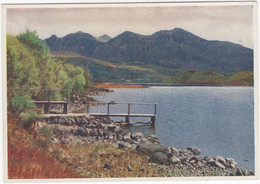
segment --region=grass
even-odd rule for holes
[[[46,179],[50,178],[54,179],[59,178],[92,178],[115,177],[119,178],[126,177],[155,177],[164,176],[164,174],[157,170],[157,166],[149,164],[147,156],[138,154],[136,151],[128,149],[119,149],[108,143],[84,143],[86,144],[79,143],[69,146],[52,144],[47,137],[50,136],[50,131],[42,128],[38,131],[37,136],[33,133],[24,129],[23,127],[19,126],[19,119],[16,119],[11,116],[8,116],[8,179]],[[104,165],[108,162],[113,163],[113,169],[108,169],[104,168]],[[128,170],[130,166],[132,170]]]
[[[151,177],[162,176],[162,175],[155,166],[150,166],[148,161],[147,156],[138,154],[134,151],[129,149],[126,150],[118,149],[107,143],[100,143],[98,144],[80,144],[68,148],[67,152],[70,157],[71,162],[78,173],[79,173],[88,177],[115,177],[119,178],[126,177]],[[104,166],[107,162],[113,163],[113,169],[105,169]],[[131,170],[128,170],[130,166]]]
[[[53,156],[48,153],[48,148],[50,145],[47,140],[43,137],[38,136],[36,139],[33,134],[31,134],[27,131],[18,125],[19,119],[16,119],[9,116],[8,119],[8,179],[30,179],[65,178],[82,178],[83,176],[73,171],[72,168],[65,165],[56,160]]]
[[[163,82],[165,83],[186,84],[191,84],[212,85],[225,85],[232,86],[236,85],[241,86],[252,86],[253,84],[253,71],[244,71],[233,73],[235,74],[227,75],[223,74],[219,72],[213,71],[201,71],[191,70],[189,71],[185,71],[176,76],[170,77],[164,80]]]

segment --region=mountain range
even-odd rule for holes
[[[113,38],[112,38],[107,35],[97,38],[87,33],[80,32],[69,34],[59,39],[55,34],[44,40],[50,48],[51,52],[56,52],[67,51],[74,52],[83,56],[89,57],[102,60],[113,63],[128,64],[149,64],[179,70],[211,70],[220,72],[225,74],[229,74],[240,71],[247,70],[253,70],[253,50],[231,42],[223,41],[209,41],[180,28],[176,28],[172,30],[162,30],[150,35],[143,35],[127,31]]]

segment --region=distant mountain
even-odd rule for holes
[[[107,42],[112,39],[109,35],[105,34],[99,37],[96,37],[96,39],[100,42]]]
[[[44,40],[46,43],[50,48],[51,52],[64,51],[70,51],[78,53],[78,54],[86,56],[91,55],[98,46],[100,43],[96,38],[91,35],[87,33],[84,33],[80,31],[76,33],[69,34],[62,38],[59,38],[55,35],[53,35],[49,38]]]
[[[53,36],[45,40],[50,47],[51,51],[72,51],[85,56],[105,60],[109,62],[120,63],[126,63],[130,64],[139,63],[149,64],[176,69],[181,70],[213,70],[225,73],[231,73],[244,70],[253,70],[253,50],[234,43],[222,41],[208,41],[180,28],[176,28],[172,30],[162,30],[148,36],[138,34],[128,31],[126,31],[107,42],[101,42],[89,34],[80,32],[68,35],[62,38],[58,38]]]

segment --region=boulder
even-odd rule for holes
[[[198,163],[198,157],[194,156],[189,159],[189,163],[193,164]]]
[[[120,149],[131,148],[131,147],[130,143],[126,142],[120,142],[118,145],[119,150]]]
[[[176,147],[171,147],[171,153],[174,155],[178,156],[179,154],[179,149]]]
[[[131,138],[136,141],[137,141],[142,138],[144,137],[142,133],[140,132],[136,132],[131,134]]]
[[[225,159],[226,163],[226,166],[232,168],[236,168],[237,166],[237,162],[234,162],[236,161],[232,158],[227,158]]]
[[[121,134],[117,134],[117,138],[120,142],[121,141],[123,140],[123,136]]]
[[[186,149],[191,152],[195,155],[200,155],[201,154],[201,150],[197,148],[194,148],[190,147]]]
[[[221,163],[217,161],[214,161],[212,164],[212,166],[218,167],[224,169],[225,169],[225,165],[224,165]]]
[[[173,156],[169,158],[169,163],[173,164],[177,164],[181,163],[181,161],[178,157],[174,156]]]
[[[98,136],[98,134],[97,130],[93,129],[90,131],[90,136]]]
[[[89,132],[88,131],[83,129],[84,128],[80,128],[76,130],[76,135],[84,136],[88,136],[89,134]]]
[[[167,155],[162,152],[154,152],[156,153],[152,154],[151,161],[159,164],[166,164],[168,159]]]
[[[132,142],[131,135],[129,132],[128,134],[127,134],[123,136],[123,140],[124,142],[128,142],[131,143]]]
[[[224,165],[226,165],[226,161],[225,158],[224,158],[220,156],[216,156],[215,159],[217,161]]]
[[[108,125],[107,128],[109,131],[114,132],[116,128],[116,125]]]
[[[137,151],[142,152],[146,154],[152,154],[156,152],[160,152],[167,153],[168,151],[167,147],[162,145],[149,143],[139,143],[136,148]]]

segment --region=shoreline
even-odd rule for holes
[[[176,154],[174,158],[175,161],[171,162],[173,158],[169,158],[169,156],[162,151],[161,150],[162,154],[161,156],[164,157],[163,161],[160,161],[161,157],[157,154],[156,158],[149,157],[151,158],[149,159],[151,163],[158,164],[161,166],[166,167],[169,173],[169,167],[173,167],[175,168],[178,164],[178,172],[182,175],[184,171],[187,174],[188,171],[185,170],[189,168],[194,166],[193,170],[195,170],[196,171],[190,173],[190,175],[188,174],[187,176],[200,176],[201,165],[199,164],[200,166],[196,165],[200,162],[205,162],[203,167],[207,167],[208,173],[205,171],[204,175],[210,176],[229,176],[229,174],[233,176],[246,176],[250,175],[250,176],[254,175],[255,171],[239,168],[238,169],[237,164],[234,159],[230,158],[224,158],[220,156],[214,157],[214,158],[209,156],[199,157],[200,153],[200,149],[196,148],[191,148],[188,152],[184,150],[178,149],[177,147],[173,146],[175,148],[179,151],[177,152],[183,152],[185,156],[186,160],[184,162],[180,157],[176,157]],[[109,120],[113,125],[114,123],[121,128],[122,128],[123,123],[115,122],[111,120]],[[191,150],[197,150],[197,155],[191,154]],[[158,142],[158,145],[165,147],[162,149],[168,149],[169,151],[169,146],[165,146],[161,145]],[[131,139],[132,134],[129,129],[128,133],[128,137],[130,136]],[[133,150],[137,152],[136,147],[139,145],[135,145]],[[95,105],[101,105],[103,104],[99,102],[95,102],[98,103]],[[125,147],[130,148],[130,146],[125,146],[125,145],[122,147],[127,148]],[[218,175],[216,175],[215,170],[217,170]],[[100,138],[96,138],[95,140],[100,140]],[[188,165],[188,168],[184,169],[187,165]],[[200,174],[196,175],[196,172],[200,173]],[[99,118],[95,118],[96,120],[101,119]],[[117,144],[118,148],[120,147],[119,143],[118,145]],[[155,135],[154,138],[158,139]],[[188,158],[187,160],[187,156],[191,156]],[[168,158],[166,159],[165,154]],[[168,161],[165,162],[165,159]],[[143,136],[141,135],[141,137],[145,137]],[[229,162],[228,166],[227,162]],[[228,173],[225,172],[228,171]],[[152,153],[153,154],[156,152]]]
[[[132,86],[143,86],[144,88],[147,87],[255,87],[252,85],[222,85],[204,84],[179,84],[163,83],[102,83],[105,85],[124,86],[129,86],[129,89]]]

